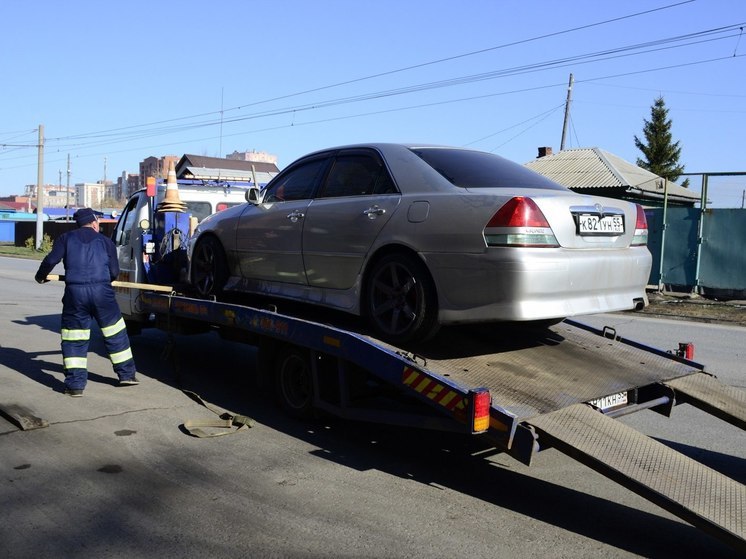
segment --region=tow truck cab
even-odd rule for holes
[[[152,242],[154,230],[160,224],[156,224],[156,209],[166,196],[167,184],[165,180],[151,187],[139,190],[130,197],[120,216],[112,236],[117,249],[120,271],[117,280],[122,281],[140,283],[148,283],[150,279],[147,274],[148,263],[158,258],[159,247]],[[179,232],[184,243],[198,223],[208,215],[245,202],[246,192],[251,183],[223,183],[219,185],[206,185],[200,181],[177,181],[179,199],[183,202],[190,217],[188,221],[188,230]],[[117,302],[126,321],[131,325],[147,321],[148,317],[139,304],[140,290],[129,288],[115,288]],[[186,281],[186,277],[175,278],[175,280]],[[172,231],[165,231],[166,235]]]

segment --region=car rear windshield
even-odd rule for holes
[[[563,186],[521,165],[496,155],[484,152],[457,149],[441,148],[412,148],[411,150],[455,186],[466,188],[533,188],[559,190],[567,190]]]

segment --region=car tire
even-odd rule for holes
[[[368,275],[362,308],[375,334],[384,340],[395,345],[410,342],[423,341],[433,336],[439,328],[436,292],[426,267],[414,256],[396,253],[385,256],[373,264]]]
[[[192,270],[191,283],[201,297],[215,297],[221,294],[228,277],[228,272],[225,254],[219,241],[213,237],[205,237],[199,241],[195,247],[192,257]]]

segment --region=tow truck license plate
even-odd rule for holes
[[[591,404],[603,411],[606,411],[612,408],[625,405],[628,403],[628,393],[625,391],[619,393],[613,394],[605,397],[590,401]]]
[[[578,231],[580,235],[612,235],[624,233],[624,221],[622,215],[607,215],[602,218],[597,215],[589,214],[580,214],[578,217]]]

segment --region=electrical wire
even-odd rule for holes
[[[370,75],[276,97],[247,103],[219,111],[207,112],[149,123],[117,128],[103,131],[59,138],[59,140],[68,139],[77,139],[81,137],[91,137],[97,134],[104,133],[119,132],[136,128],[170,123],[194,118],[198,118],[228,112],[308,94],[383,77],[438,64],[452,61],[511,47],[525,44],[589,29],[670,9],[679,7],[693,2],[696,0],[684,0],[679,2],[626,15],[578,26],[563,30],[473,51],[421,63]]]
[[[501,45],[457,55],[291,94],[254,102],[223,110],[88,133],[45,139],[46,148],[54,150],[85,150],[211,127],[221,123],[226,124],[286,115],[293,115],[293,123],[261,129],[274,130],[291,126],[307,125],[430,106],[511,93],[502,92],[445,101],[303,122],[296,122],[295,118],[300,113],[437,89],[526,74],[569,66],[607,61],[612,59],[653,53],[737,37],[739,42],[743,29],[742,23],[630,45],[488,72],[473,74],[401,87],[324,100],[241,115],[227,119],[211,119],[212,115],[243,109],[261,104],[329,89],[496,50],[590,28],[690,3],[693,0],[689,0],[658,8]],[[576,83],[591,82],[717,61],[725,58],[710,59],[581,80]],[[25,147],[37,147],[35,143],[12,145],[0,143],[0,157],[4,162],[15,158],[6,156]],[[139,147],[112,153],[140,150],[145,148]],[[233,135],[244,135],[252,132],[244,130]],[[562,84],[550,84],[539,88],[555,87]],[[743,57],[735,53],[727,58]],[[195,122],[183,123],[194,119],[202,119]]]

